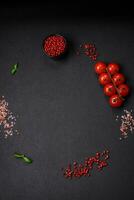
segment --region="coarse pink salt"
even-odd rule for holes
[[[1,128],[0,133],[2,129],[2,132],[3,130],[4,136],[6,139],[8,136],[12,136],[15,133],[19,134],[18,130],[15,130],[14,127],[16,123],[16,119],[12,112],[9,109],[8,103],[5,99],[3,95],[1,98],[0,96],[0,124]]]
[[[120,123],[120,131],[121,135],[120,139],[127,138],[130,133],[133,133],[134,127],[134,120],[133,111],[131,110],[129,111],[127,110],[122,111],[124,112],[122,116],[121,114],[120,118],[117,114],[116,118],[116,121],[120,121],[121,125]]]

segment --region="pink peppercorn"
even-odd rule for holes
[[[60,35],[51,35],[47,37],[43,42],[43,49],[46,55],[50,57],[54,57],[52,58],[58,57],[65,53],[66,47],[66,41],[64,37]]]
[[[107,160],[109,157],[109,152],[108,150],[104,150],[102,153],[98,152],[95,155],[95,156],[87,158],[84,160],[83,164],[77,164],[77,163],[75,160],[72,165],[70,164],[64,169],[65,168],[61,169],[64,171],[63,174],[65,178],[79,178],[83,176],[91,176],[91,173],[90,173],[93,169],[94,167],[97,168],[98,171],[101,171],[104,167],[108,166]]]
[[[96,48],[95,45],[96,44],[87,43],[82,44],[80,45],[80,49],[81,50],[77,51],[77,55],[79,55],[81,51],[88,57],[93,61],[96,61],[98,57],[98,53]]]

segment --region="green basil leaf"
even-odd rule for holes
[[[11,73],[13,76],[17,71],[19,65],[17,64],[19,63],[15,64],[12,66]]]
[[[23,158],[24,156],[24,154],[16,153],[13,155],[17,158]]]
[[[30,164],[33,162],[32,159],[25,156],[24,155],[23,160],[24,162]]]
[[[30,164],[34,161],[32,159],[28,157],[23,154],[17,153],[16,153],[14,154],[15,158],[20,159],[22,159],[25,163]]]

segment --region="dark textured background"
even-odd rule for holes
[[[70,10],[65,4],[66,12],[64,13],[60,6],[57,8],[56,4],[51,7],[49,3],[47,7],[22,7],[5,6],[1,7],[0,22],[0,96],[4,95],[9,104],[9,106],[15,115],[19,115],[17,122],[17,127],[20,131],[20,136],[14,136],[7,139],[0,138],[0,200],[72,200],[101,200],[119,200],[134,199],[134,161],[133,157],[134,145],[134,136],[130,135],[128,139],[121,141],[119,139],[119,124],[115,122],[115,116],[122,113],[124,108],[128,109],[134,108],[133,104],[134,98],[133,92],[124,107],[120,109],[111,109],[95,75],[92,63],[87,57],[82,56],[76,56],[75,52],[79,45],[85,41],[91,41],[95,43],[100,54],[99,59],[108,62],[115,61],[121,64],[123,72],[133,90],[134,72],[134,22],[133,17],[112,17],[89,16],[84,13],[80,14],[80,5],[73,17],[74,4]],[[99,173],[94,171],[90,178],[82,178],[78,180],[65,180],[62,174],[61,167],[66,167],[69,162],[73,162],[75,159],[81,162],[86,156],[94,155],[95,152],[104,150],[107,147],[110,151],[109,167],[105,168],[103,172]],[[56,61],[51,60],[44,55],[41,48],[43,37],[51,33],[62,33],[67,37],[70,42],[71,47],[69,53],[64,60]],[[12,157],[15,151],[24,153],[32,157],[34,161],[32,165],[26,165]],[[10,68],[15,62],[19,62],[20,66],[16,75],[12,76],[10,72]],[[49,8],[53,9],[53,14],[49,17]],[[57,13],[55,7],[61,12]],[[46,8],[47,12],[41,13]]]

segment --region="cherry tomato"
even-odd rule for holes
[[[102,73],[99,77],[99,81],[101,85],[105,85],[111,82],[111,80],[108,74],[106,73]]]
[[[97,62],[95,65],[95,70],[97,74],[100,74],[106,72],[106,64],[103,62]]]
[[[121,84],[121,86],[120,84],[118,88],[120,95],[124,97],[128,95],[130,91],[130,89],[127,84]]]
[[[116,90],[113,84],[111,83],[107,84],[104,86],[104,91],[105,95],[110,96],[114,95],[115,93],[116,95]]]
[[[120,98],[118,94],[114,94],[116,95],[112,95],[109,100],[109,105],[110,103],[111,107],[119,107],[123,104],[123,100]]]
[[[118,73],[120,68],[118,64],[114,63],[110,63],[110,65],[109,63],[107,68],[110,74],[113,75],[117,73]]]
[[[124,83],[125,82],[125,78],[123,74],[119,73],[118,73],[113,76],[113,80],[115,84],[115,85],[119,85]]]
[[[88,49],[92,46],[89,44],[85,44],[84,47],[86,49]]]

